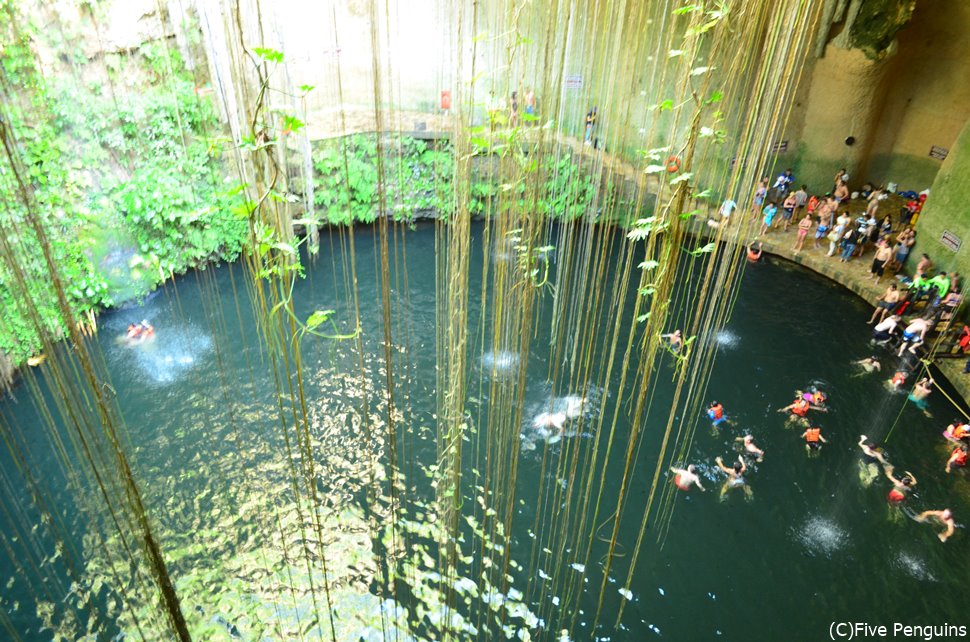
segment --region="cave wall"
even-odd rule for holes
[[[938,268],[957,271],[966,278],[970,275],[970,208],[970,123],[967,123],[953,145],[932,185],[931,191],[916,226],[918,234],[914,254],[928,253]],[[951,244],[957,240],[961,243],[959,249],[954,250]],[[942,240],[946,231],[947,235],[946,241]]]
[[[824,53],[805,71],[784,139],[789,139],[789,153],[777,163],[794,166],[799,181],[805,180],[813,189],[827,189],[837,168],[847,167],[852,177],[849,186],[856,190],[866,179],[879,183],[897,182],[899,189],[923,190],[931,184],[944,161],[930,156],[931,147],[950,149],[970,115],[970,84],[963,82],[970,62],[970,49],[963,46],[970,24],[970,3],[955,3],[939,0],[860,0],[847,5],[842,15],[834,14],[831,26],[823,27]],[[844,142],[850,135],[856,140],[851,147]]]

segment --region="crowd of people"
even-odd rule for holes
[[[751,223],[759,223],[757,235],[747,248],[747,260],[757,263],[763,252],[760,240],[770,234],[795,232],[791,251],[824,251],[826,256],[846,264],[874,250],[866,274],[878,284],[889,272],[897,277],[875,301],[876,307],[868,323],[873,326],[872,344],[886,347],[899,363],[886,387],[901,392],[926,362],[924,345],[930,332],[953,314],[961,302],[959,274],[936,269],[927,253],[918,259],[912,279],[902,273],[916,240],[915,224],[927,195],[907,194],[908,200],[896,218],[879,208],[889,209],[887,192],[867,183],[859,193],[849,193],[847,172],[843,168],[834,177],[832,188],[822,196],[810,194],[806,184],[795,190],[795,177],[790,169],[780,174],[771,186],[766,176],[757,184],[751,204]],[[804,428],[800,436],[810,457],[818,455],[826,441],[819,426],[809,416],[827,411],[825,392],[815,389],[797,392],[793,402],[777,410],[788,415],[788,423]],[[890,483],[886,501],[895,506],[902,505],[916,484],[916,477],[908,471],[899,477],[881,449],[861,435],[858,443],[865,466],[871,468],[871,479],[883,477]],[[750,434],[735,438],[743,451],[730,467],[719,456],[714,463],[725,476],[721,497],[732,489],[743,488],[750,494],[745,478],[750,458],[760,462],[765,456]],[[970,424],[956,418],[942,434],[955,445],[943,467],[947,474],[967,464],[970,445]],[[940,524],[939,539],[944,542],[954,533],[955,523],[951,510],[906,511],[915,521]],[[673,482],[680,490],[704,489],[694,465],[671,468]],[[926,375],[914,383],[908,398],[928,415],[926,401],[936,383]],[[723,407],[714,401],[706,412],[716,428],[728,420]],[[876,355],[854,362],[867,374],[883,369]],[[730,198],[720,205],[721,220],[726,221],[738,207]],[[675,352],[683,342],[679,334],[665,335]],[[970,329],[966,333],[966,347],[970,350]],[[970,360],[964,370],[970,373]],[[714,228],[723,223],[712,221]]]

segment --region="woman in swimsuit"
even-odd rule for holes
[[[736,463],[730,468],[724,465],[722,459],[718,456],[715,461],[722,472],[726,474],[727,478],[721,489],[720,496],[722,500],[729,489],[739,487],[744,488],[745,493],[749,498],[752,492],[745,482],[743,476],[747,469],[747,467],[742,457],[739,455]]]

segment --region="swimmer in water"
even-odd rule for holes
[[[905,471],[901,478],[896,478],[893,474],[893,466],[887,464],[884,469],[885,475],[892,482],[893,487],[889,492],[887,496],[887,501],[897,505],[905,501],[909,492],[916,486],[917,482],[915,477],[910,471]]]
[[[929,377],[925,377],[918,382],[917,382],[911,395],[916,400],[923,400],[932,392],[931,387],[935,382]]]
[[[707,411],[707,415],[711,419],[714,426],[716,427],[726,421],[726,418],[723,407],[718,401],[712,401]]]
[[[955,418],[943,433],[943,436],[947,439],[956,443],[963,443],[963,440],[970,437],[970,427],[958,418]]]
[[[669,349],[676,354],[679,354],[683,346],[683,341],[682,332],[680,329],[676,329],[673,333],[661,335],[660,338],[669,340]]]
[[[955,531],[955,524],[950,509],[944,509],[942,510],[930,510],[924,511],[914,518],[916,522],[926,522],[932,519],[945,526],[945,530],[937,535],[941,542],[945,542]]]
[[[537,431],[545,437],[556,435],[560,436],[564,433],[567,416],[563,412],[553,413],[545,412],[536,416],[532,422]]]
[[[820,450],[822,444],[828,442],[821,435],[820,427],[810,427],[800,436],[806,440],[806,451],[810,454],[814,451]]]
[[[757,447],[753,439],[752,435],[749,434],[742,437],[736,438],[735,441],[742,442],[744,448],[746,452],[755,456],[757,462],[763,461],[764,451]]]
[[[670,470],[675,475],[673,479],[674,484],[681,490],[685,491],[689,490],[692,485],[696,485],[701,491],[705,490],[701,484],[698,476],[693,465],[688,465],[686,469],[671,467]]]
[[[875,444],[869,445],[865,443],[868,439],[866,435],[861,435],[858,444],[863,453],[863,458],[860,462],[860,481],[863,486],[867,487],[878,477],[880,466],[885,467],[887,463],[883,452]]]
[[[897,391],[901,390],[905,383],[908,376],[906,372],[902,370],[897,370],[891,379],[886,381],[891,388]]]
[[[881,370],[881,364],[875,356],[871,356],[866,358],[852,362],[859,367],[866,373],[876,372]]]
[[[813,404],[800,393],[799,393],[795,400],[787,406],[779,409],[778,412],[789,412],[788,423],[796,423],[808,424],[807,415],[810,409],[818,410],[824,412],[828,409]]]
[[[885,457],[881,450],[874,444],[871,446],[865,443],[869,438],[865,435],[861,435],[858,444],[865,456],[874,462],[878,462],[885,467],[887,464]]]
[[[739,455],[737,460],[732,467],[726,467],[719,455],[715,460],[720,470],[726,474],[727,478],[720,491],[720,498],[723,499],[728,490],[735,488],[744,488],[746,495],[750,498],[751,494],[751,490],[746,484],[743,476],[748,469],[742,457]]]
[[[947,474],[951,473],[953,466],[962,467],[966,466],[968,459],[968,447],[966,443],[963,443],[952,451],[945,467],[945,471]]]
[[[747,260],[752,263],[758,263],[762,255],[762,244],[759,242],[755,242],[748,246],[747,251]]]

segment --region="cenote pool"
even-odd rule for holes
[[[525,595],[507,621],[542,621],[532,638],[557,639],[575,612],[572,639],[822,639],[832,621],[922,624],[958,623],[966,608],[963,589],[970,566],[967,532],[961,527],[945,546],[936,539],[936,526],[916,523],[885,502],[890,485],[882,476],[867,485],[860,474],[859,434],[881,442],[895,425],[885,449],[898,471],[909,470],[919,479],[909,510],[952,508],[958,524],[970,522],[970,485],[965,474],[943,474],[948,445],[939,435],[953,415],[938,390],[926,407],[932,418],[884,386],[894,359],[868,343],[870,307],[838,285],[776,259],[746,268],[731,319],[715,339],[720,345],[706,398],[721,400],[734,423],[716,431],[700,417],[690,460],[701,468],[708,492],[680,494],[662,546],[648,530],[618,629],[615,619],[667,417],[651,416],[635,458],[636,469],[598,627],[593,630],[609,527],[597,531],[583,580],[570,551],[541,552],[533,528],[555,529],[560,511],[538,496],[559,484],[557,458],[592,449],[596,436],[585,431],[548,445],[531,430],[532,417],[572,393],[602,402],[602,389],[549,384],[550,356],[551,296],[544,295],[528,362],[489,343],[481,327],[482,227],[472,229],[468,412],[477,429],[468,443],[467,501],[475,501],[475,449],[483,447],[490,379],[524,370],[523,439],[515,486],[516,516],[510,537],[512,588]],[[288,587],[320,584],[321,571],[302,560],[290,476],[300,447],[280,425],[276,392],[240,266],[221,266],[178,279],[142,302],[102,316],[96,342],[123,418],[133,467],[188,618],[211,626],[206,639],[292,639],[287,623],[300,622],[306,639],[330,638],[330,629],[313,620],[311,598]],[[321,516],[338,640],[381,639],[382,600],[389,639],[405,639],[387,621],[395,606],[377,591],[385,572],[375,561],[366,523],[386,518],[387,502],[368,496],[368,462],[386,455],[387,443],[366,436],[359,408],[367,400],[375,432],[386,430],[383,328],[375,233],[365,228],[354,232],[365,358],[360,365],[352,341],[306,339],[303,348],[306,403],[322,501]],[[52,640],[45,618],[100,639],[139,639],[110,583],[131,578],[131,568],[109,568],[98,551],[114,549],[110,528],[87,519],[68,483],[91,484],[89,477],[65,465],[79,457],[69,440],[58,457],[24,381],[0,407],[37,485],[46,491],[70,546],[55,548],[50,526],[20,522],[15,506],[40,519],[8,449],[3,453],[5,529],[12,543],[0,556],[3,571],[2,604],[23,640]],[[435,549],[418,547],[425,504],[435,495],[421,469],[435,462],[435,230],[427,224],[404,234],[392,251],[393,365],[403,511],[412,525],[408,548],[398,555],[418,559]],[[325,236],[320,256],[294,291],[301,313],[333,308],[335,320],[347,316],[346,241]],[[817,418],[829,442],[818,457],[808,458],[799,434],[776,409],[789,403],[795,390],[814,384],[828,391],[830,412]],[[767,456],[748,473],[752,497],[731,491],[721,502],[713,459],[737,456],[736,436],[751,432]],[[399,604],[434,621],[436,599],[410,568],[397,595]],[[155,342],[133,348],[117,341],[127,325],[144,317],[158,328]],[[605,473],[606,498],[616,496],[624,458],[614,455]],[[673,395],[672,366],[666,358],[655,378],[658,400]],[[861,375],[850,362],[874,353],[885,362],[882,375]],[[581,595],[556,595],[552,589],[555,576],[575,575]],[[499,626],[469,615],[476,629],[464,638],[495,639]],[[70,607],[78,576],[91,598],[89,610]],[[631,410],[623,406],[616,426],[624,445]],[[155,598],[131,589],[134,613]],[[50,399],[52,383],[40,370],[37,386]],[[470,555],[482,545],[470,535],[462,554]],[[465,586],[469,601],[495,599]],[[612,414],[616,381],[601,408]],[[256,618],[271,623],[261,632],[251,625]]]

